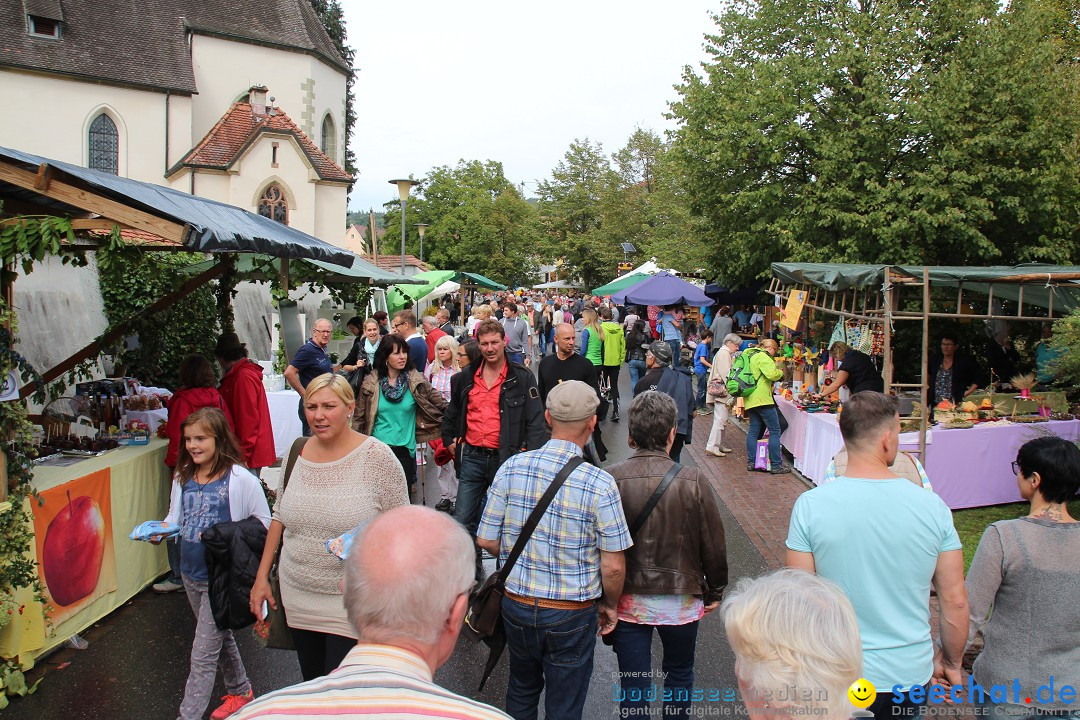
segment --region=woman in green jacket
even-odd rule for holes
[[[783,376],[774,359],[780,349],[776,340],[766,339],[761,342],[760,348],[748,348],[744,353],[752,353],[748,358],[750,370],[757,379],[756,386],[745,399],[745,407],[748,418],[747,449],[748,455],[748,472],[755,471],[754,460],[758,440],[762,438],[766,429],[769,433],[768,447],[771,470],[771,474],[783,474],[791,472],[791,468],[783,465],[780,438],[781,434],[779,411],[774,401],[772,390],[773,384]]]
[[[599,312],[603,321],[601,327],[603,335],[602,362],[600,369],[601,374],[610,388],[612,408],[611,420],[616,422],[620,419],[619,412],[619,377],[621,365],[626,352],[626,342],[623,327],[619,324],[612,321],[612,313],[610,307],[602,307]]]
[[[580,354],[588,359],[592,364],[598,368],[602,365],[604,333],[601,327],[596,311],[590,308],[582,310],[582,319],[584,323],[580,345]]]

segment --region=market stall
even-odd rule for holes
[[[1080,306],[1080,267],[1036,264],[993,267],[938,267],[812,263],[773,263],[769,292],[779,304],[786,302],[790,305],[797,299],[797,311],[784,322],[796,322],[802,313],[837,319],[835,338],[839,332],[851,346],[881,357],[885,390],[899,394],[910,390],[918,394],[920,408],[927,408],[930,319],[1040,322],[1055,319]],[[897,382],[893,348],[896,322],[909,320],[921,324],[921,362],[908,364],[918,368],[917,382]],[[1010,397],[1002,398],[1013,415],[1061,410],[1061,396],[1047,393],[1038,401]],[[927,458],[925,440],[931,413],[923,412],[911,419],[919,425],[920,437],[917,452]],[[986,303],[977,308],[964,300],[975,294]],[[946,302],[940,301],[943,294],[949,295]]]
[[[48,621],[28,588],[0,587],[0,608],[11,607],[11,620],[0,629],[0,656],[30,661],[95,622],[126,601],[167,569],[165,548],[127,539],[137,522],[165,517],[170,484],[164,461],[167,442],[146,436],[125,438],[115,432],[135,419],[152,429],[166,415],[163,407],[132,407],[127,418],[119,401],[126,393],[127,380],[99,381],[122,389],[99,396],[89,392],[85,407],[93,409],[89,428],[68,417],[60,438],[43,416],[42,448],[32,448],[26,415],[8,414],[18,431],[6,426],[0,453],[0,486],[15,503],[0,503],[0,513],[17,513],[24,506],[33,529],[25,552],[8,541],[6,558],[32,556],[50,609]],[[29,272],[33,261],[50,254],[63,254],[65,262],[104,247],[132,246],[139,250],[200,252],[215,256],[177,288],[126,319],[113,323],[103,335],[39,375],[18,357],[11,325],[1,325],[5,361],[18,391],[16,404],[31,398],[44,405],[45,387],[127,335],[135,319],[151,316],[217,279],[228,287],[238,279],[236,256],[262,256],[273,265],[250,261],[251,272],[272,273],[289,290],[289,259],[296,261],[297,274],[320,273],[346,283],[411,282],[393,273],[364,271],[355,255],[258,214],[169,189],[0,147],[0,227],[20,227],[17,244],[5,248],[0,265],[19,263]],[[0,275],[0,310],[12,308],[15,276],[4,267]],[[220,292],[218,309],[231,318],[229,292]],[[47,447],[53,458],[31,467],[30,458]],[[116,447],[118,440],[147,443]],[[297,423],[295,394],[289,410]],[[31,487],[38,494],[33,503],[27,493]]]
[[[976,424],[970,428],[949,428],[936,426],[927,433],[924,465],[934,490],[952,510],[1022,501],[1010,465],[1023,442],[1051,433],[1072,442],[1080,441],[1080,419],[1046,421],[1016,423],[1006,420]],[[790,425],[781,438],[783,444],[794,456],[796,469],[815,483],[821,482],[832,459],[844,446],[836,414],[826,412],[805,413],[785,398],[776,397],[777,405]],[[919,432],[905,432],[900,436],[900,451],[916,452],[919,445]]]
[[[31,549],[49,593],[70,602],[63,606],[53,597],[52,627],[47,629],[42,609],[26,588],[15,593],[20,607],[9,623],[0,630],[0,657],[17,657],[23,662],[31,661],[52,647],[87,628],[130,599],[169,568],[164,548],[127,539],[133,527],[146,520],[164,518],[168,508],[169,477],[164,462],[167,441],[154,438],[146,445],[119,448],[62,467],[39,466],[35,471],[34,489],[46,500],[43,507],[27,498],[26,506],[38,526],[45,512],[52,518]],[[102,551],[102,561],[70,562],[57,567],[55,558],[44,557],[41,550],[53,532]],[[100,523],[100,536],[81,537],[95,527],[94,519],[112,518],[110,523]],[[64,526],[65,513],[73,522]],[[73,496],[70,508],[67,503],[68,492]],[[88,513],[95,516],[85,521],[82,516]],[[94,503],[79,501],[90,497]],[[52,506],[59,502],[59,512]]]

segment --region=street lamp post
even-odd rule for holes
[[[406,214],[407,200],[412,187],[420,184],[418,181],[410,179],[396,179],[388,181],[389,184],[396,185],[398,189],[401,206],[401,274],[405,276],[405,270]]]
[[[419,223],[415,225],[419,236],[419,259],[422,264],[423,261],[423,240],[426,230],[429,225],[428,223]]]

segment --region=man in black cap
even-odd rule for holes
[[[646,353],[646,372],[638,382],[634,390],[635,396],[649,390],[656,390],[670,396],[675,400],[678,411],[677,432],[669,454],[672,460],[679,462],[682,447],[691,441],[693,428],[692,423],[697,408],[688,368],[672,368],[668,366],[672,361],[672,346],[665,341],[655,341],[649,347]]]

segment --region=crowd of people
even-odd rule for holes
[[[679,464],[697,415],[712,407],[706,454],[726,457],[732,397],[710,389],[729,375],[745,339],[733,331],[760,321],[745,309],[717,311],[705,328],[691,328],[681,308],[621,308],[596,298],[496,297],[473,307],[464,326],[455,325],[449,305],[418,320],[412,310],[347,320],[356,342],[340,364],[326,354],[331,323],[320,319],[285,373],[299,393],[305,429],[267,503],[259,471],[275,462],[261,374],[233,333],[221,336],[215,353],[224,375],[218,388],[208,359],[193,356],[181,367],[180,403],[170,407],[169,430],[173,483],[168,521],[182,528],[169,553],[175,574],[154,589],[185,589],[197,622],[180,718],[203,718],[219,666],[228,692],[212,719],[371,714],[396,717],[537,718],[541,697],[549,718],[582,718],[598,636],[618,657],[620,716],[649,716],[653,634],[661,640],[664,717],[689,717],[695,697],[695,660],[700,622],[714,610],[722,615],[742,699],[750,713],[850,717],[855,711],[847,689],[862,677],[879,689],[869,712],[877,718],[919,715],[931,684],[958,685],[963,652],[981,627],[986,642],[973,676],[987,687],[1015,675],[1026,698],[1050,675],[1073,680],[1080,665],[1078,618],[1068,598],[1080,579],[1069,559],[1080,549],[1080,531],[1064,505],[1080,488],[1080,449],[1062,440],[1042,437],[1023,446],[1014,465],[1021,495],[1032,504],[1029,517],[989,526],[967,576],[951,512],[927,484],[904,476],[897,462],[899,419],[895,401],[867,384],[858,355],[838,342],[831,351],[840,368],[828,393],[846,384],[852,393],[839,422],[845,445],[830,482],[800,495],[790,515],[786,569],[729,585],[725,532],[716,496],[701,470]],[[282,609],[304,682],[255,698],[232,632],[216,624],[200,533],[213,525],[246,522],[266,535],[247,596],[253,620]],[[509,679],[502,711],[453,693],[432,680],[457,643],[472,594],[484,579],[485,552],[502,567],[523,534],[529,541],[503,580],[501,610],[509,658]],[[767,336],[744,356],[757,381],[746,397],[748,459],[767,430],[770,473],[788,473],[779,450],[780,417],[773,399],[779,343]],[[433,511],[413,504],[418,449],[427,445],[436,461],[440,498]],[[606,467],[601,422],[626,421],[631,458]],[[930,589],[941,606],[937,647],[931,641]],[[538,522],[528,517],[557,478],[560,485]],[[1019,703],[983,698],[989,713],[1014,714]],[[328,540],[355,535],[344,559],[328,551]],[[618,388],[622,364],[630,367],[631,398],[621,399]],[[1042,707],[1063,716],[1075,711],[1064,699]]]

